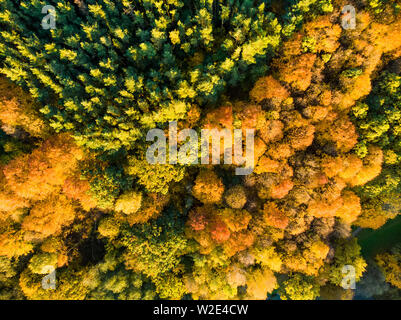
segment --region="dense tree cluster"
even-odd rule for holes
[[[356,30],[341,28],[341,10],[346,3],[340,0],[260,1],[107,0],[53,1],[57,14],[56,30],[31,27],[35,21],[40,25],[44,1],[33,0],[17,5],[14,1],[0,0],[0,135],[0,297],[6,299],[265,299],[275,292],[283,299],[353,299],[353,291],[342,288],[344,266],[353,266],[362,297],[373,297],[400,287],[400,250],[379,254],[375,263],[365,261],[351,227],[378,228],[400,212],[401,56],[401,16],[399,1],[357,1]],[[163,129],[167,138],[169,121],[176,121],[180,129],[254,130],[254,172],[244,176],[234,174],[240,163],[214,165],[152,164],[146,160],[146,131],[157,127]],[[57,289],[42,289],[42,280],[51,266],[56,270]],[[219,150],[222,158],[229,144]],[[380,278],[375,289],[371,283]]]
[[[369,96],[363,101],[357,103],[352,109],[358,126],[359,136],[359,142],[357,146],[358,156],[363,159],[366,157],[366,151],[369,145],[375,145],[380,147],[383,151],[383,164],[380,176],[376,179],[368,183],[360,189],[360,194],[365,198],[364,205],[364,213],[358,220],[358,224],[363,227],[377,228],[384,224],[388,218],[393,218],[398,214],[400,205],[399,194],[401,190],[401,174],[400,170],[401,140],[400,134],[401,124],[400,120],[401,112],[400,108],[401,104],[401,76],[399,74],[384,71],[377,80],[373,89]]]

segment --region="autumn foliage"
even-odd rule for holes
[[[373,261],[364,260],[358,235],[362,228],[378,229],[401,213],[401,21],[399,8],[390,1],[365,1],[357,7],[356,29],[348,30],[341,27],[343,1],[246,1],[242,4],[232,1],[139,1],[134,5],[129,1],[67,1],[57,7],[64,22],[60,21],[56,32],[41,31],[33,36],[31,28],[8,0],[0,1],[3,30],[0,34],[0,255],[0,297],[23,299],[268,299],[277,293],[281,299],[352,298],[353,294],[341,288],[344,266],[353,265],[357,281],[368,282]],[[254,131],[252,172],[243,176],[235,174],[240,162],[212,164],[148,163],[149,130],[159,128],[159,140],[169,139],[169,123],[178,122],[178,129],[193,129],[199,137],[202,129]],[[375,263],[388,294],[401,287],[400,252],[397,248],[376,254]],[[57,269],[57,290],[43,290],[40,282],[49,266]],[[29,18],[40,4],[28,0],[22,12]],[[223,161],[225,140],[220,140],[220,156]],[[166,153],[175,151],[167,142]]]

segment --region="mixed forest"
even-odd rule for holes
[[[261,299],[276,298],[294,300],[329,299],[401,299],[401,242],[367,257],[362,254],[357,232],[367,229],[378,230],[401,213],[401,0],[189,0],[34,0],[24,1],[0,0],[0,299]],[[236,176],[235,165],[150,164],[146,159],[147,131],[157,127],[168,131],[170,121],[177,121],[179,129],[255,129],[254,147],[255,167],[251,175]],[[56,28],[42,29],[43,6],[55,6]],[[356,10],[355,29],[343,28],[343,6],[352,5]],[[353,266],[357,289],[343,287],[343,266]],[[44,289],[41,282],[51,265],[56,273],[56,289]]]

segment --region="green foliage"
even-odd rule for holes
[[[43,3],[39,1],[30,1],[21,6],[14,5],[12,1],[1,1],[1,11],[6,13],[0,16],[3,30],[0,34],[0,56],[4,58],[3,66],[0,70],[12,80],[29,89],[33,96],[46,105],[41,110],[56,131],[72,131],[79,143],[95,150],[135,149],[135,142],[144,134],[142,129],[173,119],[185,118],[185,108],[176,108],[187,103],[207,104],[216,101],[227,85],[232,86],[248,79],[248,75],[257,76],[266,70],[266,66],[257,64],[270,57],[280,42],[281,23],[269,9],[269,1],[245,1],[242,5],[232,1],[215,3],[208,1],[198,1],[191,3],[179,0],[160,3],[159,1],[117,1],[102,0],[88,3],[86,15],[76,15],[74,5],[69,2],[56,1],[57,30],[31,29],[31,21],[40,21]],[[307,10],[298,9],[299,13],[288,9],[294,19]],[[302,7],[310,7],[309,2]]]
[[[352,109],[359,135],[359,139],[356,149],[357,155],[363,159],[367,153],[367,147],[371,144],[377,145],[383,150],[384,156],[384,161],[381,174],[375,179],[362,187],[358,188],[359,193],[365,200],[366,203],[365,207],[375,204],[377,208],[375,212],[386,211],[389,203],[389,198],[395,198],[401,191],[401,171],[400,167],[401,159],[401,76],[384,71],[379,77],[375,83],[372,91],[368,97],[363,101],[356,104]]]
[[[142,273],[152,278],[164,273],[169,272],[180,264],[182,256],[187,253],[187,240],[184,235],[183,230],[184,226],[183,221],[179,218],[179,214],[172,209],[170,209],[156,220],[143,224],[131,227],[127,226],[122,230],[121,235],[117,240],[117,245],[125,248],[125,256],[126,262],[129,268]]]
[[[46,274],[49,272],[47,268],[47,266],[53,266],[55,269],[57,265],[57,254],[53,253],[38,253],[40,254],[36,254],[32,257],[28,266],[33,273],[42,274]]]
[[[387,9],[385,8],[389,8],[395,13],[399,13],[401,10],[401,5],[400,1],[396,0],[368,0],[368,7],[373,13],[377,15],[382,13]]]
[[[146,285],[146,278],[139,273],[133,272],[125,268],[121,254],[116,251],[110,251],[104,257],[103,261],[90,268],[84,276],[83,284],[89,288],[88,299],[93,299],[112,300],[116,299],[121,300],[139,300],[146,297],[153,292],[153,297],[155,294],[149,285]]]
[[[304,20],[306,15],[310,17],[314,17],[320,14],[331,13],[333,10],[332,0],[288,0],[290,10],[287,11],[285,18],[286,23],[283,29],[283,34],[286,36],[290,36],[292,32],[298,28]]]
[[[182,180],[185,172],[185,168],[176,165],[164,164],[155,164],[157,165],[150,164],[145,160],[139,160],[135,157],[131,156],[133,157],[129,157],[129,163],[125,170],[129,174],[138,177],[138,183],[144,187],[147,191],[152,192],[159,192],[165,194],[167,194],[169,188],[170,182],[178,182]]]
[[[348,69],[342,72],[341,76],[343,76],[347,78],[355,78],[359,76],[363,73],[363,70],[362,70],[358,68],[351,68],[353,69]]]
[[[6,134],[4,131],[0,130],[0,163],[5,164],[19,155],[30,152],[32,149],[32,144],[28,144]]]
[[[102,166],[95,162],[93,162],[83,169],[83,175],[90,181],[91,193],[98,202],[100,208],[111,209],[114,207],[114,203],[116,199],[122,191],[130,189],[132,182],[132,178],[124,173],[124,169],[118,165],[110,165],[106,167]]]
[[[334,258],[332,263],[328,267],[328,278],[331,283],[340,287],[344,278],[343,270],[344,266],[349,265],[355,268],[355,281],[357,281],[361,278],[367,264],[363,258],[360,253],[360,247],[358,243],[356,238],[350,239],[341,239],[336,242]]]
[[[157,277],[152,279],[156,287],[156,291],[162,299],[169,299],[178,300],[182,298],[187,292],[182,276],[182,274],[176,274],[171,272],[167,272]]]
[[[281,299],[312,300],[318,297],[350,299],[353,291],[342,289],[343,267],[349,265],[355,268],[357,282],[367,267],[356,239],[351,237],[351,225],[377,227],[400,212],[401,106],[401,77],[394,73],[382,72],[368,95],[383,53],[386,58],[399,54],[399,46],[385,52],[383,43],[398,35],[397,17],[390,14],[385,24],[371,23],[371,15],[360,13],[364,28],[355,32],[342,32],[338,17],[341,2],[326,0],[275,1],[261,0],[186,1],[182,0],[115,0],[53,1],[57,12],[57,28],[51,31],[32,27],[32,21],[41,22],[44,0],[31,0],[17,5],[12,0],[0,0],[0,72],[28,91],[36,101],[27,108],[19,108],[1,117],[0,146],[0,255],[0,298],[58,299],[264,299],[277,288]],[[181,165],[150,165],[145,158],[147,130],[156,127],[166,130],[169,122],[178,120],[179,128],[255,128],[255,172],[245,177],[234,176],[233,166],[212,166],[191,169]],[[51,163],[39,152],[23,158],[45,137],[40,134],[31,137],[20,130],[31,125],[32,115],[40,108],[41,114],[56,132],[69,132],[60,136],[60,149],[49,140],[47,147]],[[383,254],[378,262],[391,283],[399,285],[399,256]],[[375,12],[374,21],[397,9],[398,1],[372,1],[365,2]],[[47,265],[57,266],[57,290],[42,290],[41,282]],[[69,171],[63,145],[66,140],[77,155]],[[40,198],[25,197],[48,183],[52,188]],[[14,157],[19,159],[15,166],[6,166]],[[305,28],[291,36],[305,22]],[[69,134],[82,149],[76,147]],[[39,182],[30,187],[30,180]]]
[[[120,223],[114,218],[110,216],[103,218],[100,222],[98,228],[98,232],[99,232],[101,236],[106,237],[112,238],[116,237],[119,233],[120,229]]]
[[[15,265],[17,265],[17,261],[11,259],[0,255],[0,300],[8,300],[23,299],[23,294],[19,286],[18,281],[18,271]]]
[[[319,290],[320,288],[315,279],[312,277],[305,276],[301,274],[290,275],[290,277],[285,281],[284,281],[279,290],[280,298],[284,300],[315,300],[319,295]]]

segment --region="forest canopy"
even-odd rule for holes
[[[261,0],[166,0],[124,0],[24,1],[0,0],[0,299],[266,299],[276,297],[286,300],[336,299],[400,297],[400,247],[392,245],[368,260],[357,239],[360,229],[378,229],[399,215],[401,207],[401,1],[362,1],[322,0],[279,1]],[[203,129],[254,131],[254,166],[252,174],[241,176],[234,174],[238,164],[154,164],[147,162],[147,131],[158,127],[169,137],[169,122],[177,122],[179,130],[192,129],[199,133]],[[42,28],[43,6],[52,5],[56,13],[55,28]],[[356,8],[355,29],[344,28],[344,5]],[[52,268],[56,271],[57,285],[53,291],[42,287],[42,280]],[[357,289],[344,285],[344,268],[352,267]],[[379,277],[381,286],[368,284]]]

